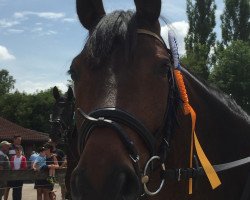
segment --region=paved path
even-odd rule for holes
[[[37,195],[36,193],[36,189],[34,189],[34,184],[24,184],[23,187],[22,194],[23,192],[22,199],[25,200],[36,200]],[[57,198],[56,197],[57,200],[61,200],[61,193],[60,186],[57,184],[56,183],[54,189],[56,192],[56,196]],[[8,200],[12,200],[12,188],[10,191]]]

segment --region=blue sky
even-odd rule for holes
[[[75,10],[75,0],[0,0],[0,69],[7,69],[16,80],[15,88],[22,92],[33,93],[40,90],[47,89],[56,85],[65,92],[66,88],[67,80],[70,79],[66,72],[69,68],[72,59],[80,52],[83,47],[87,32],[79,23],[77,17]],[[170,27],[175,31],[180,48],[180,53],[184,54],[184,46],[183,39],[187,33],[188,27],[186,13],[186,0],[162,0],[162,15],[167,18],[170,23]],[[125,0],[121,1],[111,0],[103,0],[105,9],[107,13],[117,9],[121,9],[126,10],[135,8],[133,0]],[[223,8],[223,0],[216,0],[217,8],[216,14],[217,18],[217,26],[215,30],[219,39],[220,33],[219,27],[220,23],[219,16],[222,12]],[[162,35],[165,40],[167,37],[168,26],[162,26]]]

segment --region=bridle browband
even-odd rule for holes
[[[137,29],[137,33],[140,34],[150,35],[151,36],[159,40],[166,48],[167,50],[167,47],[163,39],[161,39],[163,38],[159,36],[155,33],[144,29]]]

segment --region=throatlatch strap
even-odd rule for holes
[[[195,112],[189,103],[189,101],[182,75],[180,71],[176,69],[175,68],[174,72],[178,88],[180,92],[180,96],[183,101],[183,110],[185,115],[189,114],[191,115],[192,123],[191,143],[190,156],[190,168],[194,167],[193,166],[193,147],[195,146],[196,151],[199,159],[213,189],[217,188],[221,183],[221,182],[216,172],[206,156],[200,144],[196,134],[195,131],[196,118],[196,114]],[[192,178],[190,178],[189,181],[189,194],[192,194]]]

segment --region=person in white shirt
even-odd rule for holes
[[[14,155],[11,157],[10,164],[12,170],[26,170],[27,168],[27,164],[26,157],[22,155],[22,147],[20,146],[15,146],[15,149],[16,155]],[[21,180],[14,180],[16,181],[12,181],[11,184],[13,187],[13,192],[12,194],[13,200],[21,200],[22,198],[22,193],[23,181]]]
[[[13,139],[13,143],[10,146],[8,154],[9,160],[11,160],[11,159],[15,154],[16,156],[16,146],[20,146],[20,147],[23,155],[24,153],[22,145],[21,147],[21,142],[22,140],[21,135],[14,135]],[[7,183],[7,187],[5,191],[4,198],[5,200],[8,199],[9,193],[10,188],[12,188],[16,185],[14,184],[13,186],[12,182],[13,183],[12,181],[8,181]]]

